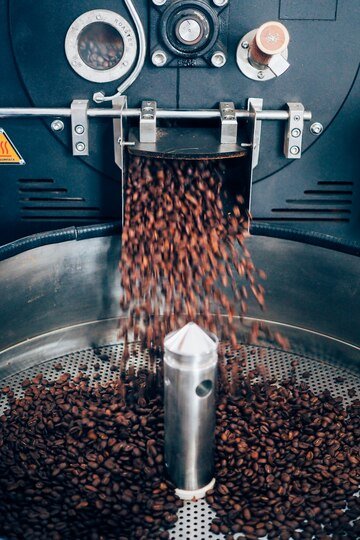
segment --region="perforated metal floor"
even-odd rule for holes
[[[267,372],[270,378],[281,380],[289,375],[292,370],[291,363],[295,360],[300,362],[295,375],[299,382],[304,381],[304,375],[311,389],[316,393],[327,389],[335,396],[342,396],[346,405],[355,399],[360,398],[360,374],[336,364],[312,359],[271,348],[246,346],[247,367],[245,371],[253,369],[260,364]],[[54,380],[65,372],[75,376],[81,371],[85,371],[92,382],[106,383],[117,376],[117,372],[111,370],[111,366],[120,365],[123,349],[123,343],[102,347],[96,350],[90,348],[74,352],[70,354],[50,360],[18,372],[7,377],[0,381],[0,387],[9,386],[15,393],[17,397],[21,397],[23,390],[20,383],[26,378],[31,378],[41,372],[49,380]],[[171,540],[220,540],[226,537],[212,534],[209,529],[215,512],[202,500],[195,503],[191,502],[187,503],[178,512],[178,520],[170,535]],[[140,351],[138,344],[130,344],[130,356],[129,365],[133,365],[135,369],[149,367],[149,355]],[[6,408],[6,397],[0,394],[0,416]],[[349,389],[354,389],[355,394],[351,399],[349,395]],[[96,374],[100,376],[97,380],[93,379]]]

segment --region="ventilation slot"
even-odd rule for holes
[[[56,185],[53,179],[40,179],[19,179],[19,185],[18,190],[21,219],[29,221],[45,221],[69,222],[73,223],[80,222],[91,222],[96,223],[110,221],[117,219],[111,216],[109,217],[100,216],[100,208],[96,206],[87,206],[87,202],[84,197],[70,196],[67,188]]]
[[[295,221],[316,222],[322,221],[345,222],[349,222],[350,220],[353,191],[352,188],[353,182],[349,181],[318,181],[317,186],[313,189],[304,190],[302,198],[286,199],[286,206],[271,209],[272,214],[278,215],[265,219],[260,219],[260,221],[284,221],[291,222]]]
[[[38,184],[36,183],[42,184],[46,183],[53,184],[55,180],[51,179],[20,179],[18,180],[20,184],[24,183],[25,184]]]

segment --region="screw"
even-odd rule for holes
[[[213,2],[216,6],[221,7],[222,7],[228,4],[228,0],[213,0]]]
[[[264,80],[264,76],[265,76],[263,71],[259,71],[257,74],[258,79],[262,80],[263,78]]]
[[[225,54],[221,51],[216,51],[212,56],[211,61],[212,65],[217,68],[220,68],[224,66],[227,60]]]
[[[290,153],[293,155],[298,155],[300,152],[300,148],[297,146],[292,146],[290,149]]]
[[[248,49],[249,47],[249,43],[248,41],[244,41],[241,43],[241,47],[244,49]]]
[[[165,4],[167,0],[152,0],[153,4],[159,6],[163,5]]]
[[[162,67],[166,64],[167,60],[167,57],[164,51],[160,50],[156,50],[152,55],[152,63],[157,67]]]
[[[64,122],[61,120],[54,120],[51,124],[51,129],[55,132],[61,132],[64,128]]]
[[[78,152],[82,152],[85,151],[86,146],[85,145],[83,142],[78,142],[76,145],[76,149]]]
[[[301,130],[299,128],[295,128],[291,131],[291,135],[296,138],[297,136],[298,138],[301,134]]]
[[[294,121],[299,121],[300,120],[300,116],[298,115],[294,115]]]
[[[80,124],[75,126],[75,132],[80,135],[84,133],[85,129],[83,125]]]
[[[320,135],[323,131],[323,125],[319,122],[314,122],[310,127],[310,132],[315,135]]]

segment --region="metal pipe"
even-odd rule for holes
[[[71,108],[0,108],[0,118],[8,118],[47,117],[71,117]],[[220,110],[214,109],[184,110],[177,110],[157,109],[157,118],[170,119],[209,119],[220,118]],[[257,119],[262,120],[285,121],[289,119],[289,112],[280,110],[263,110],[256,113]],[[115,118],[120,116],[120,112],[115,109],[105,108],[93,108],[88,110],[88,116],[96,118],[101,117],[106,117]],[[129,108],[122,111],[121,117],[133,118],[140,117],[141,112],[141,108]],[[236,110],[235,113],[237,119],[248,119],[255,114],[245,110]],[[304,120],[309,121],[312,117],[311,111],[304,111]]]
[[[213,485],[214,468],[215,400],[218,338],[212,334],[207,333],[194,323],[189,323],[181,329],[166,336],[164,344],[165,350],[164,362],[165,426],[165,461],[171,478],[177,488],[178,495],[183,499],[201,498]]]
[[[105,101],[111,101],[124,94],[124,93],[135,81],[138,77],[144,65],[146,56],[146,38],[143,26],[140,18],[132,1],[133,0],[124,0],[126,5],[133,20],[138,34],[139,50],[138,59],[135,67],[128,78],[117,88],[117,94],[110,96],[105,96],[104,92],[98,92],[94,93],[93,98],[96,103],[101,103]]]

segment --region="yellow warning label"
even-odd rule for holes
[[[8,136],[2,128],[0,128],[0,164],[13,164],[24,165],[25,162],[21,155],[16,148]]]

